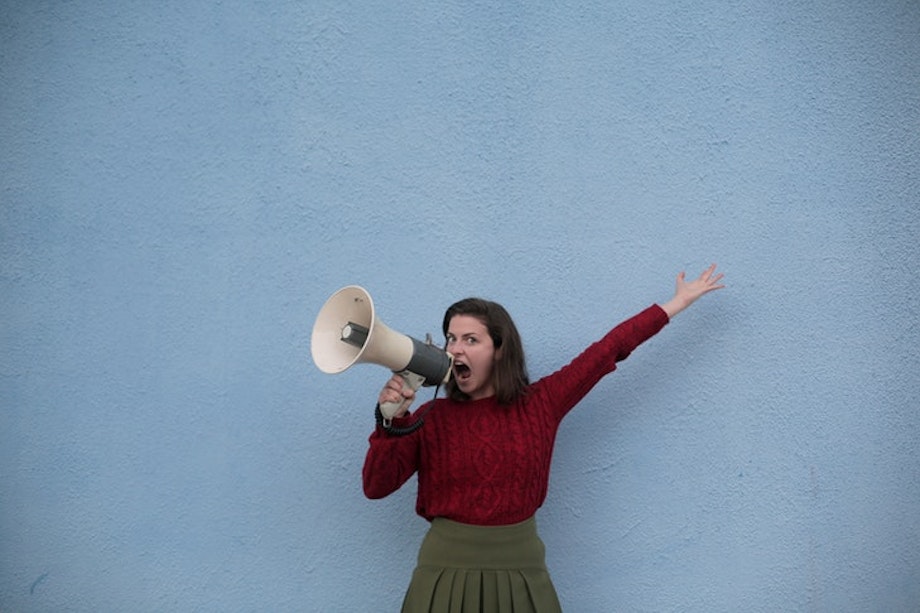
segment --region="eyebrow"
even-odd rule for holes
[[[481,333],[475,332],[469,332],[461,334],[459,338],[464,338],[475,337],[479,335]],[[456,334],[449,332],[447,334],[448,339],[449,338],[458,338]]]

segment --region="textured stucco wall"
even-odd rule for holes
[[[436,334],[443,308],[457,298],[478,293],[506,304],[524,335],[532,376],[548,374],[621,319],[671,293],[674,274],[719,261],[730,286],[682,315],[599,385],[562,426],[548,501],[538,516],[556,584],[568,611],[917,611],[920,606],[920,439],[917,270],[920,266],[920,5],[912,0],[847,1],[397,2],[0,2],[0,611],[395,611],[426,524],[413,515],[414,482],[382,502],[363,499],[359,475],[383,369],[366,364],[334,377],[321,374],[309,360],[309,330],[323,300],[340,286],[357,282],[370,289],[384,322],[410,335]]]

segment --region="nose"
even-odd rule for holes
[[[446,351],[447,353],[453,356],[456,356],[462,353],[462,348],[461,344],[453,341],[447,342]]]

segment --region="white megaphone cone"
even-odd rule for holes
[[[368,292],[358,285],[342,287],[328,299],[320,311],[314,324],[311,339],[311,351],[314,362],[321,371],[330,374],[337,374],[358,363],[372,363],[384,366],[403,377],[405,386],[415,390],[424,385],[438,385],[449,380],[452,364],[452,356],[429,342],[423,342],[392,330],[376,318],[372,299]],[[388,422],[406,402],[381,405],[381,413]]]

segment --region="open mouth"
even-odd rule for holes
[[[465,381],[469,379],[471,375],[471,371],[469,367],[465,363],[459,362],[455,362],[454,367],[454,374],[455,378],[459,381]]]

